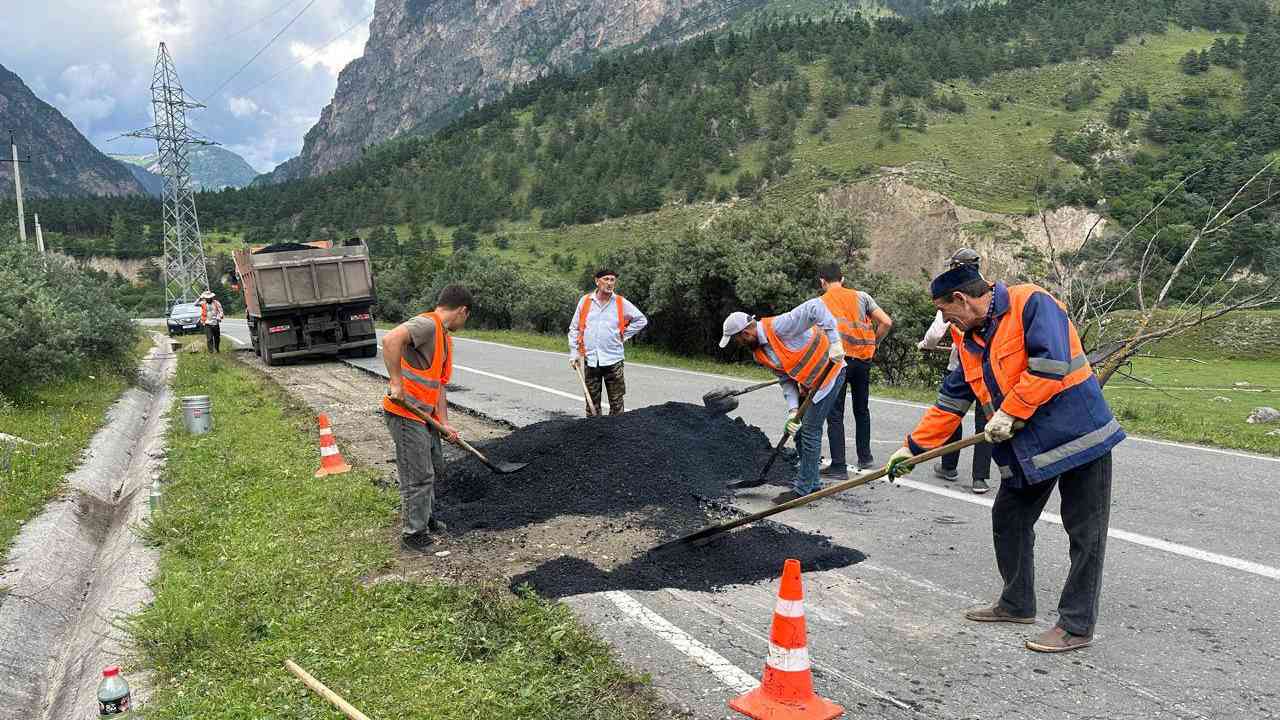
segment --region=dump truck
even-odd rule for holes
[[[305,243],[279,243],[234,251],[233,257],[246,308],[247,321],[253,348],[266,364],[274,365],[287,358],[318,355],[377,356],[377,342],[372,310],[375,299],[373,281],[367,248],[362,241],[354,238],[340,245],[324,241]]]

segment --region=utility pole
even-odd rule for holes
[[[38,213],[34,213],[34,220],[38,253],[43,257],[45,254],[45,247],[43,239],[42,231],[38,215]]]
[[[167,309],[177,302],[190,302],[209,287],[204,253],[191,182],[188,149],[192,145],[212,145],[217,144],[196,134],[187,124],[186,110],[207,107],[186,95],[166,45],[162,42],[159,47],[151,88],[155,125],[125,135],[157,140],[161,173],[165,180],[163,196],[164,260],[163,271]]]
[[[23,195],[20,176],[20,164],[24,162],[28,163],[31,161],[29,156],[24,159],[19,159],[16,143],[12,130],[10,134],[11,154],[12,160],[0,159],[0,161],[13,162],[15,189],[18,215],[20,240],[24,246],[27,240],[23,202]]]

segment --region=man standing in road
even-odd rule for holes
[[[459,438],[458,432],[449,425],[446,386],[452,375],[453,347],[451,333],[463,329],[474,301],[469,290],[453,284],[442,290],[434,310],[411,318],[386,334],[383,339],[383,357],[388,372],[389,388],[383,403],[385,419],[395,445],[398,481],[401,495],[402,547],[412,552],[427,553],[434,537],[448,528],[433,517],[434,482],[445,473],[440,432],[392,401],[397,401],[437,420],[443,429],[443,439],[455,444]]]
[[[981,443],[972,447],[973,457],[971,479],[971,491],[976,494],[984,494],[989,491],[991,448],[989,443]],[[939,310],[924,337],[918,344],[919,349],[928,351],[943,350],[942,340],[950,337],[950,325]],[[958,479],[959,451],[944,456],[934,470],[935,476],[952,483]],[[949,269],[965,265],[979,267],[980,257],[973,249],[962,248],[952,255],[948,263]],[[983,433],[987,419],[980,404],[974,404],[974,433]],[[947,367],[948,374],[960,366],[960,361],[957,347],[953,344],[949,350],[950,355]],[[961,422],[947,442],[956,442],[962,438],[963,426]]]
[[[632,303],[616,293],[617,273],[609,269],[600,269],[595,275],[596,290],[581,297],[568,329],[569,361],[574,372],[585,373],[585,382],[591,401],[586,411],[590,416],[592,407],[600,411],[601,389],[602,381],[607,391],[611,415],[621,414],[624,410],[625,380],[624,375],[624,344],[644,329],[648,322],[646,316]]]
[[[724,349],[732,339],[738,346],[751,349],[757,362],[775,373],[789,408],[785,424],[786,431],[796,437],[800,458],[798,473],[791,490],[774,497],[775,504],[820,490],[819,467],[823,424],[830,414],[832,405],[841,399],[845,380],[844,349],[840,338],[836,319],[819,298],[814,298],[784,314],[758,320],[744,312],[730,313],[723,323],[720,347]],[[812,396],[809,406],[801,417],[801,393]]]
[[[871,422],[869,407],[870,372],[876,348],[893,326],[891,318],[868,293],[847,288],[843,285],[843,273],[837,265],[829,264],[819,270],[819,283],[823,292],[821,299],[837,321],[838,332],[846,357],[846,386],[850,389],[852,398],[858,470],[871,469],[874,461],[870,448]],[[844,388],[840,388],[826,420],[832,464],[821,473],[823,477],[844,480],[848,474],[844,417]]]
[[[1059,653],[1089,646],[1096,623],[1109,518],[1112,472],[1111,451],[1126,435],[1111,413],[1064,306],[1043,289],[1031,284],[1009,286],[987,283],[974,265],[963,265],[940,274],[930,285],[934,304],[950,325],[962,364],[943,381],[938,398],[888,464],[890,478],[910,472],[909,457],[945,443],[975,401],[985,406],[989,419],[985,428],[1002,480],[991,512],[996,563],[1005,586],[996,604],[967,610],[966,619],[981,622],[1034,623],[1036,612],[1033,553],[1034,527],[1056,484],[1061,496],[1061,519],[1070,543],[1070,567],[1058,606],[1059,618],[1054,627],[1025,642],[1030,650]]]
[[[220,353],[220,324],[224,316],[223,308],[212,291],[207,290],[200,295],[201,322],[205,331],[207,343],[207,350],[211,353]]]

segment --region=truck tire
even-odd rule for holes
[[[274,358],[267,342],[266,323],[259,323],[258,342],[260,351],[259,354],[264,363],[269,366],[275,366],[280,364],[280,359]]]

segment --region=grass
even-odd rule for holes
[[[1217,89],[1224,95],[1224,108],[1235,110],[1241,105],[1241,73],[1217,67],[1197,78],[1181,74],[1177,61],[1187,50],[1207,48],[1219,34],[1175,29],[1124,44],[1110,59],[1083,61],[1000,73],[978,84],[955,80],[943,91],[961,93],[969,108],[965,114],[930,113],[927,133],[903,129],[901,141],[895,143],[877,128],[883,108],[877,103],[849,109],[830,123],[830,141],[825,142],[805,132],[808,116],[797,130],[796,161],[848,175],[865,163],[898,168],[907,173],[914,182],[947,195],[963,205],[985,211],[1018,214],[1032,211],[1034,183],[1058,167],[1058,172],[1077,172],[1070,164],[1055,158],[1048,144],[1056,130],[1072,132],[1088,122],[1104,122],[1108,108],[1126,85],[1142,85],[1148,89],[1153,108],[1191,89]],[[1066,111],[1059,100],[1070,86],[1096,73],[1104,92],[1087,107],[1075,112]],[[1009,98],[998,112],[988,108],[992,97]],[[821,91],[820,84],[814,83],[815,98]]]
[[[33,442],[38,446],[0,444],[0,557],[4,556],[22,524],[38,514],[62,489],[64,477],[76,467],[91,438],[104,423],[106,410],[130,384],[132,369],[100,364],[89,368],[79,377],[50,383],[34,389],[29,395],[11,404],[0,404],[0,431]],[[140,341],[137,354],[141,356],[151,345],[149,339]]]
[[[149,719],[204,717],[337,718],[337,714],[283,669],[283,660],[290,657],[371,717],[490,718],[652,718],[670,714],[614,662],[604,645],[577,626],[566,606],[510,595],[505,589],[391,581],[365,586],[360,580],[390,568],[397,492],[376,486],[369,469],[322,480],[312,478],[318,459],[314,418],[265,377],[225,356],[181,353],[174,395],[210,394],[217,420],[211,434],[189,437],[173,417],[163,502],[146,535],[162,551],[154,602],[131,622],[143,665],[153,670],[156,693],[146,709]]]

